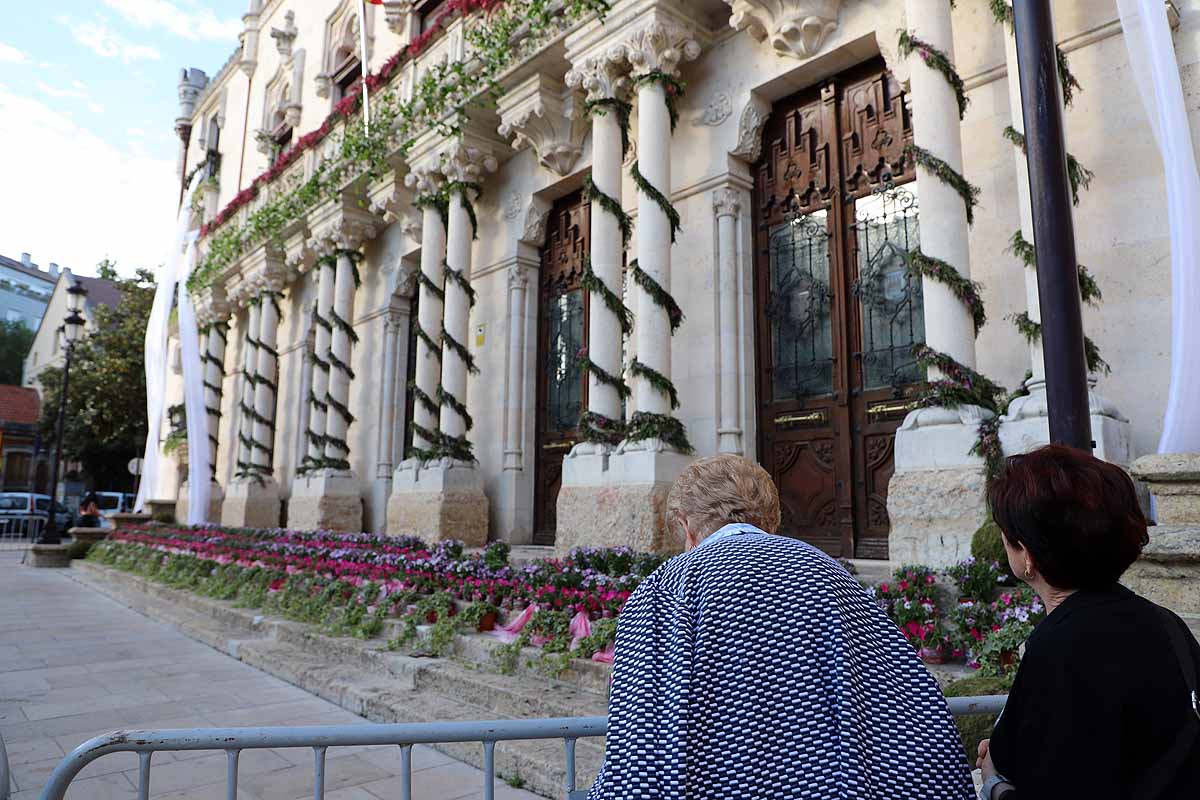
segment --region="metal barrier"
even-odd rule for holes
[[[6,750],[2,736],[0,736],[0,800],[9,800],[10,796],[10,791],[11,779]]]
[[[40,800],[62,800],[73,779],[89,763],[110,753],[135,752],[139,755],[138,800],[149,800],[151,755],[158,751],[223,750],[227,756],[226,784],[228,800],[237,800],[238,764],[242,750],[303,747],[313,749],[314,800],[324,800],[326,751],[329,747],[399,745],[400,751],[401,800],[411,800],[412,746],[418,744],[481,742],[483,749],[483,798],[494,799],[495,768],[494,753],[496,742],[506,741],[563,739],[566,773],[565,790],[568,800],[584,797],[584,792],[576,790],[575,746],[578,739],[605,736],[608,725],[606,716],[550,719],[329,726],[236,728],[118,731],[94,738],[80,745],[56,767],[40,796]],[[948,704],[953,715],[996,714],[1003,708],[1007,696],[948,698]]]
[[[46,523],[46,517],[41,515],[0,516],[0,539],[38,539]]]

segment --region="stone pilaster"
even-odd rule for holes
[[[718,309],[720,410],[718,428],[718,452],[739,455],[743,454],[740,402],[739,328],[738,227],[744,191],[731,185],[715,190],[713,198],[717,229],[717,277]]]
[[[402,379],[407,380],[401,369],[408,362],[405,348],[408,338],[410,311],[407,306],[402,309],[394,307],[378,319],[382,331],[383,353],[383,370],[377,421],[376,467],[367,529],[378,532],[386,531],[386,512],[392,486],[392,474],[395,467],[396,429],[395,423],[398,408],[403,408],[402,400],[398,406],[397,384]]]

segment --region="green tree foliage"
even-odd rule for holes
[[[21,385],[23,364],[35,337],[35,332],[26,326],[23,320],[12,321],[0,320],[0,384],[11,385]]]
[[[98,265],[99,277],[115,282],[123,297],[115,308],[98,305],[93,308],[95,326],[76,343],[72,360],[63,441],[64,458],[81,461],[85,471],[101,489],[131,488],[133,480],[126,468],[128,460],[142,454],[147,433],[146,393],[144,355],[145,332],[155,292],[153,274],[140,268],[134,278],[120,278],[111,262],[105,261]],[[39,373],[43,391],[41,430],[46,447],[54,447],[62,380],[62,368],[50,367]]]

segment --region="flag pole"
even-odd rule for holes
[[[359,0],[360,55],[360,63],[362,79],[362,96],[364,127],[365,132],[369,135],[370,117],[369,92],[367,84],[368,70],[366,23],[366,0]]]

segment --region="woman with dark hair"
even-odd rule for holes
[[[1050,445],[1025,455],[1012,456],[988,490],[991,511],[1002,532],[1010,567],[1041,596],[1049,614],[1029,638],[1007,704],[990,740],[980,744],[979,761],[985,780],[981,800],[1115,800],[1200,799],[1200,709],[1195,691],[1200,680],[1200,645],[1176,615],[1123,588],[1117,581],[1148,543],[1147,528],[1131,479],[1122,469],[1069,446]]]

